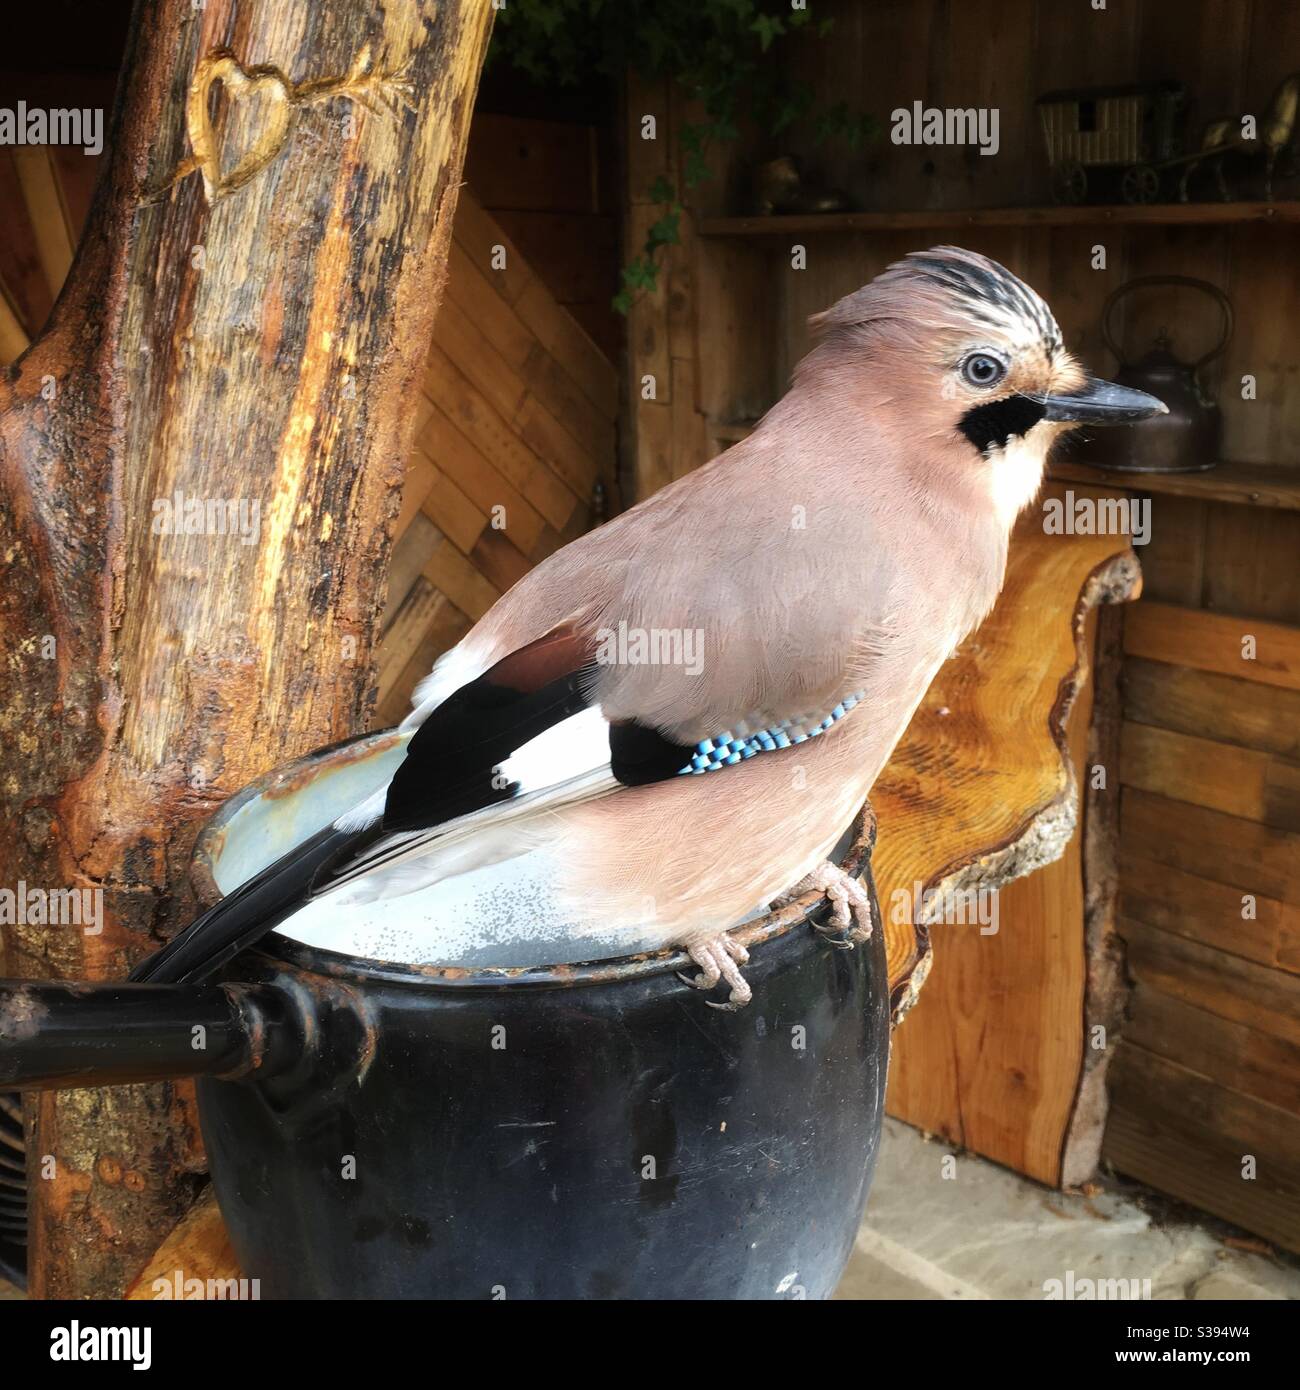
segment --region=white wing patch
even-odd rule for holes
[[[500,773],[510,781],[518,783],[520,796],[551,787],[584,773],[608,766],[610,762],[609,725],[598,707],[590,707],[557,723],[523,745],[501,764]]]
[[[596,706],[566,718],[520,746],[498,769],[500,775],[519,788],[513,797],[424,831],[402,832],[385,838],[316,891],[320,894],[342,894],[340,901],[363,902],[415,892],[451,874],[509,858],[528,849],[532,842],[526,823],[540,811],[610,793],[619,786],[610,769],[609,724]],[[388,784],[334,822],[343,831],[363,830],[378,821],[385,810]]]

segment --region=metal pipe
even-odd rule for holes
[[[235,983],[195,986],[144,985],[0,980],[0,1089],[80,1087],[135,1083],[185,1076],[241,1077],[256,1069],[271,1072],[301,1056],[301,1030],[286,1026],[291,1007],[278,990]]]

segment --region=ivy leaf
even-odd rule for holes
[[[755,17],[750,26],[751,30],[758,34],[761,52],[766,53],[777,36],[785,32],[785,25],[783,20],[779,17],[760,14]]]
[[[657,284],[658,274],[658,267],[648,256],[639,256],[622,269],[622,278],[625,288],[637,290],[654,290]]]
[[[767,117],[773,134],[780,134],[807,114],[812,105],[813,97],[812,89],[805,83],[800,82],[792,85],[789,91],[774,99]]]
[[[709,180],[711,176],[711,171],[706,159],[700,153],[691,153],[687,158],[684,170],[684,179],[688,188],[693,188]]]
[[[698,123],[690,123],[682,126],[680,133],[680,139],[683,149],[689,152],[699,152],[703,147],[706,136],[706,131],[704,126]]]
[[[720,143],[729,143],[739,138],[740,131],[737,125],[728,117],[721,117],[714,122],[711,134],[712,139]]]
[[[680,222],[681,210],[679,206],[667,213],[650,226],[647,233],[646,250],[651,253],[661,245],[677,244],[680,240]]]

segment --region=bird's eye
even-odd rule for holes
[[[961,372],[963,379],[970,385],[983,390],[998,384],[1006,375],[1007,367],[1001,360],[987,353],[971,353],[961,364]]]

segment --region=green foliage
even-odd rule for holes
[[[872,118],[842,103],[820,110],[809,84],[790,79],[780,55],[781,45],[804,29],[824,40],[833,30],[833,18],[813,16],[813,0],[796,9],[791,0],[508,0],[496,18],[489,61],[510,63],[541,85],[573,86],[600,75],[617,81],[629,68],[647,80],[670,79],[705,111],[704,120],[680,128],[682,184],[689,190],[710,178],[709,149],[737,138],[741,122],[749,121],[773,137],[805,121],[817,142],[839,140],[856,150],[877,131]],[[636,257],[622,270],[622,287],[613,302],[618,311],[626,314],[637,294],[656,288],[661,248],[677,242],[682,205],[673,184],[661,177],[649,193],[662,210]]]

